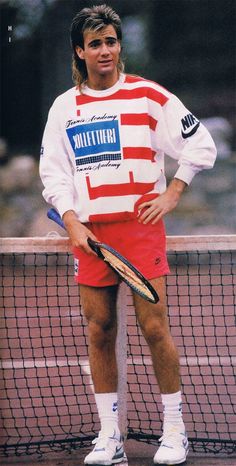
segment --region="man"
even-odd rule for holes
[[[71,42],[73,50],[73,74],[77,85],[56,99],[50,111],[44,134],[40,167],[41,177],[45,187],[43,195],[61,214],[73,247],[76,270],[76,279],[79,284],[83,310],[88,323],[89,358],[101,428],[93,450],[85,457],[85,465],[112,465],[123,461],[125,455],[118,424],[117,395],[117,364],[115,354],[116,324],[116,304],[118,280],[113,271],[93,253],[86,239],[91,238],[108,243],[128,258],[151,282],[160,297],[159,304],[148,303],[134,294],[134,302],[137,319],[150,349],[154,370],[160,389],[164,412],[163,432],[161,444],[153,459],[156,464],[178,464],[185,460],[188,452],[188,442],[182,416],[179,360],[177,350],[170,333],[167,315],[165,277],[169,270],[166,257],[165,236],[163,217],[175,208],[185,188],[196,173],[203,169],[213,167],[216,155],[215,146],[208,132],[175,96],[157,84],[139,77],[124,74],[120,56],[122,35],[120,17],[106,4],[84,9],[75,16],[71,28]],[[167,188],[164,174],[164,152],[178,161],[179,167],[174,178]]]

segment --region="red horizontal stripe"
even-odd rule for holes
[[[153,163],[156,152],[150,149],[151,148],[141,147],[126,147],[124,148],[123,149],[123,155],[124,159],[138,159],[151,160]]]
[[[152,117],[146,113],[136,114],[138,113],[134,113],[132,114],[121,114],[121,124],[124,125],[145,125],[149,126],[152,130],[155,130],[157,124],[157,120],[156,120]]]
[[[168,101],[168,97],[156,90],[151,88],[145,87],[140,87],[140,88],[128,90],[126,89],[122,89],[118,91],[112,95],[103,97],[94,97],[84,94],[76,96],[76,102],[78,106],[86,104],[93,102],[105,101],[110,100],[128,100],[137,99],[145,97],[156,102],[162,106]]]
[[[165,87],[158,84],[154,81],[143,78],[139,76],[131,75],[126,75],[125,83],[132,83],[141,82],[150,83],[154,85],[155,86],[157,86],[157,84],[160,89],[163,89],[163,91],[167,91],[168,92],[166,88]]]
[[[129,212],[128,211],[124,212],[119,212],[100,214],[91,214],[89,217],[89,222],[97,222],[102,223],[126,221],[134,219],[134,218],[138,215],[133,212]]]
[[[158,123],[156,119],[155,119],[151,116],[149,114],[149,126],[151,130],[155,131],[156,129],[157,123]]]
[[[124,125],[148,125],[149,123],[148,113],[143,113],[141,114],[121,114],[121,124]]]
[[[92,222],[105,222],[103,223],[111,222],[115,222],[132,220],[138,217],[138,206],[143,203],[154,199],[158,197],[160,195],[157,193],[146,193],[141,197],[140,197],[138,201],[137,200],[134,206],[134,211],[132,212],[125,211],[109,213],[97,214],[93,214],[89,216],[89,221]]]
[[[156,90],[149,88],[148,89],[148,93],[147,97],[151,100],[152,100],[158,103],[162,106],[164,106],[169,99],[169,98],[160,92]]]
[[[125,79],[125,83],[134,83],[142,81],[146,81],[145,79],[139,76],[131,75],[126,75]]]
[[[100,185],[101,186],[92,187],[91,185],[89,176],[86,177],[87,186],[90,200],[96,199],[100,197],[107,197],[120,196],[136,194],[144,194],[150,191],[154,188],[155,183],[143,183],[134,181],[133,172],[128,173],[130,177],[130,181],[127,183]]]

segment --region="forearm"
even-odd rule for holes
[[[183,181],[177,178],[173,178],[170,182],[168,186],[166,191],[172,196],[173,196],[173,200],[176,200],[178,203],[178,201],[188,185]]]

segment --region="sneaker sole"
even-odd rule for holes
[[[127,457],[125,453],[122,457],[111,460],[113,461],[108,463],[107,462],[99,463],[84,463],[85,466],[111,466],[122,463],[122,462],[126,462],[127,464]]]
[[[159,463],[153,462],[153,465],[156,466],[172,466],[181,465],[185,466],[184,465],[187,459],[187,455],[188,453],[187,451],[185,458],[180,461],[176,462],[172,463],[174,462],[168,463],[170,462]]]

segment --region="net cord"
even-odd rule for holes
[[[59,237],[61,236],[51,237],[50,235],[45,237],[32,237],[0,238],[0,253],[46,253],[50,252],[54,253],[61,252],[70,252],[71,248],[69,240],[67,237]],[[173,251],[178,252],[185,251],[195,251],[220,250],[224,251],[229,250],[236,250],[236,235],[193,235],[189,236],[167,236],[167,251],[169,252]]]

